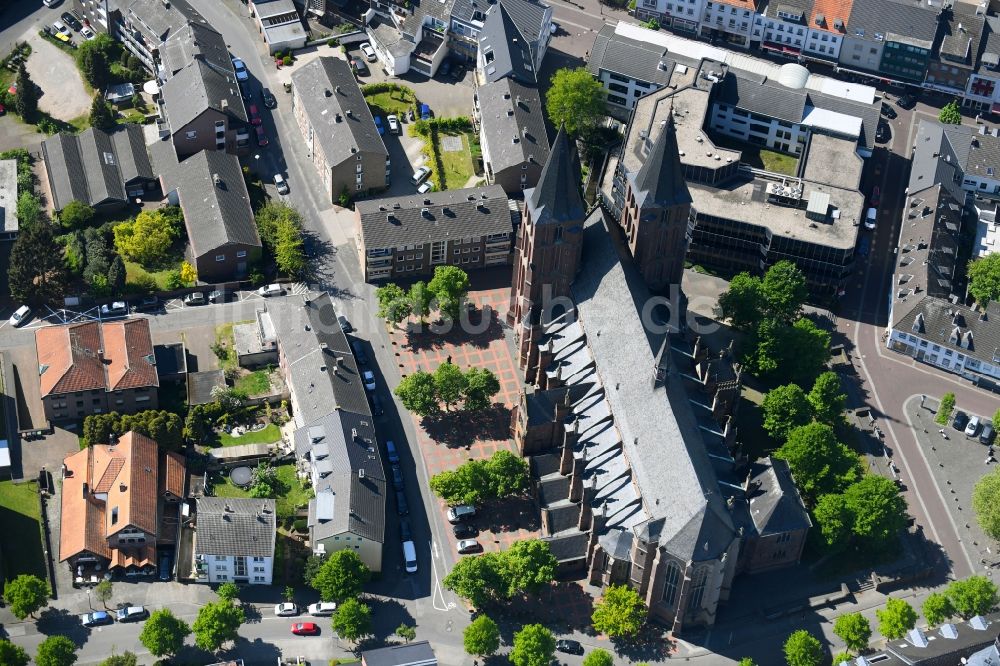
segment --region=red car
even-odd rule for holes
[[[256,139],[258,146],[263,147],[267,146],[269,142],[266,136],[264,129],[260,124],[255,127],[256,133]]]
[[[319,627],[315,623],[309,622],[304,623],[296,623],[292,625],[291,630],[294,635],[319,635]]]
[[[248,110],[252,125],[258,126],[262,124],[262,120],[259,114],[257,107],[254,105],[249,105]]]
[[[871,196],[871,206],[876,207],[880,204],[880,189],[877,185],[873,189]]]

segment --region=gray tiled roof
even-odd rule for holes
[[[129,22],[142,32],[146,40],[157,46],[170,37],[173,32],[180,30],[185,23],[192,21],[205,23],[205,19],[185,0],[171,0],[167,3],[162,0],[135,0],[127,5],[123,12]]]
[[[160,88],[168,121],[175,133],[197,118],[208,109],[213,109],[221,113],[225,113],[243,122],[247,119],[235,74],[228,76],[222,74],[199,58],[191,65],[179,71]]]
[[[165,46],[161,51],[161,62],[169,77],[188,66],[198,58],[224,74],[231,77],[234,73],[232,62],[225,40],[220,34],[207,25],[199,23],[188,23],[172,34],[167,40]]]
[[[775,16],[779,10],[789,15],[800,14],[802,17],[802,23],[808,21],[810,12],[814,4],[814,0],[777,0],[777,2],[763,5],[764,7],[758,6],[758,13],[764,13],[768,16]]]
[[[662,47],[654,44],[636,41],[616,34],[614,25],[605,25],[596,38],[587,67],[593,74],[598,75],[602,70],[618,74],[634,80],[651,83],[661,87],[668,84],[677,59],[671,55]]]
[[[950,56],[946,62],[961,61],[969,65],[974,65],[984,32],[985,15],[978,13],[975,5],[958,2],[942,15],[939,28],[942,34],[939,50],[941,54]]]
[[[653,205],[672,206],[692,203],[692,199],[684,178],[677,144],[676,129],[671,115],[666,127],[660,131],[642,166],[634,178],[633,188],[638,206]]]
[[[236,156],[220,151],[205,150],[191,156],[163,177],[165,194],[177,190],[180,205],[183,210],[190,243],[195,256],[200,257],[228,244],[242,244],[259,247],[261,244],[239,160]]]
[[[767,457],[759,460],[751,465],[750,474],[751,492],[747,495],[749,515],[760,536],[809,529],[812,524],[808,514],[794,485],[788,465],[784,460]]]
[[[944,638],[942,632],[943,626],[934,631],[929,629],[925,631],[926,644],[921,646],[916,645],[906,636],[898,639],[887,641],[885,651],[901,661],[892,663],[929,665],[934,666],[940,664],[966,664],[978,666],[989,666],[998,662],[990,660],[972,659],[972,655],[979,651],[985,651],[980,657],[988,657],[995,652],[988,647],[997,640],[996,623],[999,617],[992,613],[987,619],[979,618],[986,625],[974,628],[975,621],[960,621],[950,625],[955,633],[955,638]],[[873,655],[868,655],[869,663],[887,663],[881,659],[876,660]]]
[[[276,537],[276,505],[274,499],[258,499],[203,497],[197,499],[196,515],[197,533],[195,541],[195,555],[207,555],[257,557],[273,557]]]
[[[78,135],[80,155],[82,162],[87,169],[87,179],[90,196],[94,202],[99,202],[115,200],[125,200],[125,192],[123,182],[118,168],[113,145],[109,136],[103,131],[95,130],[91,129]]]
[[[525,191],[525,208],[530,211],[532,223],[538,224],[578,221],[584,219],[586,209],[580,189],[579,168],[575,152],[571,147],[568,137],[564,129],[560,128],[538,180],[536,187]]]
[[[142,127],[137,124],[127,124],[111,134],[118,165],[122,179],[125,183],[129,183],[135,179],[154,179],[155,177],[145,143]]]
[[[946,299],[924,296],[919,302],[894,324],[893,328],[903,333],[910,333],[943,347],[993,365],[1000,356],[1000,303],[991,302],[983,314],[961,304],[954,304]],[[967,333],[971,333],[972,341],[970,348],[959,343]],[[957,328],[958,341],[951,341]],[[917,326],[918,316],[921,320]]]
[[[478,95],[482,119],[482,130],[485,135],[494,172],[531,161],[543,165],[548,158],[549,148],[543,111],[538,91],[534,86],[526,86],[510,78],[479,86]],[[517,136],[517,142],[512,141]]]
[[[358,414],[344,410],[335,410],[295,431],[293,436],[296,454],[299,458],[312,460],[323,472],[324,476],[318,476],[314,490],[318,498],[309,501],[309,524],[313,542],[349,531],[363,537],[380,543],[384,541],[387,483],[373,421],[370,414]],[[333,494],[333,517],[327,520],[317,512],[317,503],[323,500],[323,493]],[[313,448],[321,445],[326,455],[322,460],[314,460]]]
[[[491,185],[483,187],[472,188],[390,198],[356,201],[355,208],[360,220],[363,243],[366,248],[389,248],[423,244],[440,240],[456,240],[469,237],[512,232],[513,224],[506,194],[500,185]]]
[[[425,17],[437,19],[449,26],[455,0],[413,0],[412,4],[413,12],[406,17],[402,24],[402,32],[412,37],[416,38],[421,26],[425,24]]]
[[[986,16],[983,28],[983,38],[981,41],[981,52],[979,59],[982,68],[991,67],[996,67],[1000,62],[1000,17],[995,16]]]
[[[402,645],[395,645],[362,652],[362,658],[366,666],[436,666],[437,662],[433,651],[428,641],[420,641]]]
[[[949,125],[943,128],[945,137],[961,167],[964,174],[971,174],[986,178],[996,178],[1000,173],[1000,137],[985,133],[981,133],[977,130],[986,128],[981,125],[977,127]]]
[[[745,110],[792,123],[799,123],[803,118],[809,96],[806,90],[789,88],[766,77],[747,73],[738,75],[731,72],[715,88],[717,102],[735,106]]]
[[[533,63],[531,43],[520,34],[518,27],[506,5],[497,2],[487,15],[479,39],[479,50],[488,61],[485,67],[485,74],[488,81],[494,82],[506,77],[514,77],[523,82],[533,84],[536,79]],[[510,0],[511,3],[524,1],[522,0]]]
[[[846,37],[873,42],[878,40],[876,35],[903,41],[918,43],[929,49],[936,38],[938,20],[936,11],[919,3],[905,2],[894,0],[864,0],[854,2],[847,24]]]
[[[353,157],[356,151],[389,155],[374,123],[373,117],[348,63],[338,58],[328,57],[319,57],[292,74],[292,82],[302,102],[302,109],[313,128],[314,140],[320,143],[327,160],[333,166]]]

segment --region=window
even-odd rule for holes
[[[112,508],[112,512],[111,523],[112,525],[117,524],[118,520],[119,511],[117,506]]]
[[[243,250],[241,250],[236,252],[236,257],[239,258],[245,258],[247,255],[247,251]]]
[[[216,255],[215,259],[217,262],[221,262],[225,261],[226,258],[224,254],[220,255]]]
[[[696,612],[701,609],[707,578],[707,567],[701,567],[695,573],[693,580],[692,589],[688,608],[689,612]]]
[[[197,138],[197,131],[189,131],[185,133],[188,140],[192,140]]]
[[[673,607],[676,602],[678,587],[678,583],[680,576],[680,568],[675,562],[668,563],[665,575],[663,591],[661,599],[667,606]]]

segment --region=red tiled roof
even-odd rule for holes
[[[853,4],[853,0],[815,0],[814,6],[809,18],[809,27],[834,33],[843,34],[843,32],[834,28],[835,20],[840,19],[845,29],[850,15]],[[816,17],[821,14],[824,19],[822,26],[816,22]]]
[[[165,456],[165,470],[163,486],[163,490],[178,498],[184,497],[185,477],[185,465],[183,457],[176,453],[172,452],[167,452]]]
[[[717,0],[719,4],[723,4],[738,7],[742,9],[748,9],[756,12],[757,0]]]
[[[105,357],[108,362],[106,367],[108,380],[108,390],[119,390],[150,386],[158,386],[158,378],[153,355],[154,351],[149,328],[149,319],[142,318],[103,324],[103,334]]]
[[[130,567],[128,566],[143,567],[155,564],[156,547],[154,541],[147,541],[144,545],[138,546],[131,546],[125,549],[118,549],[114,550],[111,560],[110,567]]]
[[[156,534],[157,524],[157,505],[158,445],[152,439],[130,431],[121,437],[118,444],[110,448],[117,448],[125,458],[126,463],[119,476],[119,483],[113,485],[108,494],[107,505],[111,508],[118,507],[118,520],[112,525],[112,512],[108,512],[107,535],[112,536],[126,527],[133,526],[149,534]]]
[[[59,554],[60,562],[87,551],[110,559],[111,553],[104,531],[105,519],[103,503],[92,498],[89,490],[85,497],[83,487],[88,483],[94,452],[93,447],[89,447],[67,457],[64,461],[66,469],[62,486],[62,503]]]

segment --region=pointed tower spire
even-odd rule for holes
[[[558,223],[583,220],[586,215],[586,210],[580,189],[581,174],[570,140],[563,127],[560,128],[547,160],[542,170],[536,186],[527,197],[526,204],[532,214],[532,220],[536,224]]]
[[[692,201],[683,174],[672,113],[656,139],[642,166],[634,178],[633,190],[638,206],[668,206],[689,205]]]

